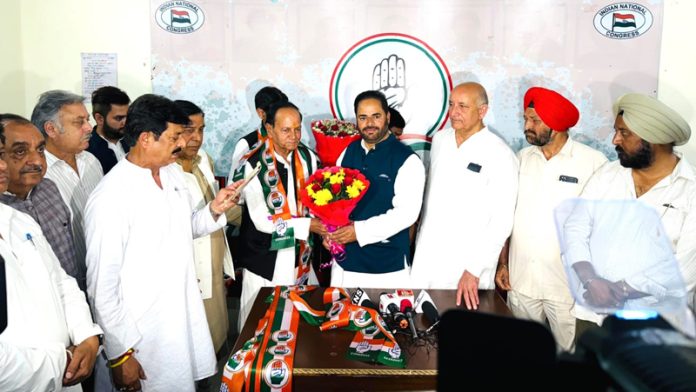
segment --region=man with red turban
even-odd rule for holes
[[[524,135],[530,146],[519,151],[518,156],[520,162],[519,187],[512,233],[501,254],[496,274],[496,282],[501,289],[508,290],[508,303],[515,316],[543,322],[547,319],[559,347],[564,350],[572,350],[575,334],[575,319],[570,312],[574,302],[569,291],[565,272],[562,264],[553,215],[553,210],[561,201],[578,196],[591,175],[608,160],[602,153],[570,138],[568,130],[578,122],[579,110],[567,99],[555,91],[540,87],[531,87],[524,96]]]

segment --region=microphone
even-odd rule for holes
[[[413,315],[414,314],[411,301],[405,298],[401,300],[401,305],[400,309],[406,316],[413,338],[416,339],[418,338],[418,334],[416,330]]]
[[[440,320],[439,314],[437,310],[434,305],[430,302],[427,302],[422,305],[423,311],[427,319],[432,323],[430,327],[429,326],[428,331],[430,330],[438,324]]]
[[[427,319],[431,322],[431,326],[425,331],[428,332],[439,323],[440,318],[439,313],[432,299],[429,295],[425,290],[421,290],[416,300],[416,304],[415,308],[417,313],[424,313]]]
[[[380,296],[379,312],[390,314],[394,321],[398,324],[399,328],[404,329],[408,328],[408,321],[405,315],[400,311],[400,307],[401,299],[394,293],[381,293]]]
[[[401,329],[405,329],[409,327],[409,322],[405,315],[400,310],[395,304],[391,303],[387,306],[388,313],[390,313],[395,322],[399,327]]]
[[[353,293],[352,298],[352,303],[356,305],[368,308],[379,311],[379,307],[373,302],[370,299],[366,292],[360,288],[357,288],[355,292]]]

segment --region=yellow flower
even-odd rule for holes
[[[340,169],[338,174],[341,176],[345,176],[345,173],[343,168]]]
[[[317,191],[313,197],[316,205],[318,206],[322,206],[328,204],[328,202],[332,200],[333,199],[333,195],[330,191],[326,189],[322,189],[322,190]]]
[[[346,192],[350,199],[355,198],[359,196],[360,194],[360,190],[353,184],[351,185],[346,187]]]
[[[324,178],[324,179],[328,179],[331,175],[330,171],[327,170],[322,173]]]
[[[352,186],[356,187],[359,190],[363,190],[365,189],[365,185],[361,180],[357,179],[355,179],[352,184]]]
[[[310,197],[314,197],[315,193],[313,190],[313,184],[311,184],[306,187],[307,192]]]
[[[331,175],[329,179],[330,179],[330,184],[342,184],[343,182],[344,176],[343,176],[339,174],[333,174],[335,175]]]

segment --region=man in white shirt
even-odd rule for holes
[[[110,86],[105,86],[93,91],[91,99],[93,116],[96,123],[89,141],[88,151],[94,155],[100,163],[105,176],[117,162],[126,157],[129,147],[123,139],[128,106],[130,99],[126,93],[116,87]]]
[[[84,229],[84,211],[89,195],[103,177],[101,165],[93,155],[85,150],[88,146],[92,128],[89,122],[89,115],[84,104],[84,97],[63,90],[52,90],[42,94],[32,112],[31,121],[46,138],[46,148],[45,155],[48,168],[45,177],[50,179],[57,185],[65,204],[71,209],[73,236],[77,262],[84,271],[85,268],[85,257],[86,251]]]
[[[582,199],[595,200],[637,200],[651,207],[656,211],[669,238],[687,290],[693,290],[696,285],[696,175],[693,168],[686,159],[674,150],[674,146],[682,145],[688,142],[691,132],[689,125],[680,115],[660,101],[645,95],[632,93],[622,96],[615,102],[613,109],[616,119],[614,125],[615,133],[613,141],[620,160],[606,164],[591,177],[581,195]],[[578,219],[574,219],[574,229],[570,232],[566,231],[568,247],[565,254],[565,260],[577,275],[584,289],[583,297],[590,303],[600,307],[620,307],[625,301],[643,296],[655,288],[654,278],[639,275],[615,282],[598,275],[594,267],[588,239],[595,225],[614,225],[616,221],[610,221],[598,216],[583,223]],[[573,311],[578,319],[576,335],[602,320],[603,316],[576,305]],[[631,262],[626,259],[615,262]],[[606,259],[596,261],[606,263]]]
[[[463,83],[453,89],[449,102],[449,114],[452,127],[439,132],[434,136],[431,151],[430,173],[426,193],[421,226],[417,237],[412,276],[415,287],[426,288],[457,289],[457,306],[463,298],[467,309],[478,309],[478,289],[493,289],[496,266],[501,249],[511,231],[517,193],[518,175],[518,160],[505,141],[490,131],[482,122],[488,110],[488,98],[485,89],[479,83]]]
[[[334,262],[331,271],[331,286],[338,287],[406,288],[411,287],[409,262],[410,256],[409,229],[417,219],[420,211],[425,180],[425,170],[420,159],[411,149],[400,142],[389,130],[390,115],[386,97],[380,91],[368,90],[359,94],[354,101],[357,125],[362,138],[351,143],[338,159],[337,165],[358,170],[371,182],[369,187],[350,215],[352,223],[338,229],[329,235],[332,240],[345,245],[345,260]]]
[[[93,192],[86,207],[86,231],[89,246],[87,256],[87,290],[97,322],[104,328],[105,348],[114,386],[128,390],[193,391],[195,381],[215,374],[215,355],[194,268],[193,238],[221,229],[227,223],[223,213],[234,205],[237,183],[221,190],[211,202],[196,210],[180,168],[174,162],[185,143],[181,135],[188,119],[169,99],[147,93],[135,100],[129,109],[126,127],[126,140],[132,146],[127,158],[118,163]],[[97,390],[110,387],[108,369],[100,358],[101,366],[97,366]]]
[[[79,383],[91,374],[99,346],[98,336],[103,331],[93,322],[84,294],[80,291],[74,278],[67,275],[60,265],[37,223],[29,216],[0,203],[0,255],[4,260],[6,278],[8,326],[0,335],[0,391],[57,390],[81,391]],[[0,192],[6,192],[8,184],[7,166],[5,161],[4,137],[0,137]]]
[[[566,274],[562,264],[553,213],[554,209],[561,201],[578,196],[589,178],[608,159],[600,152],[573,140],[567,131],[578,122],[579,113],[574,104],[558,93],[541,87],[532,87],[524,95],[524,134],[530,146],[519,151],[518,156],[520,163],[519,186],[512,233],[501,254],[496,275],[496,282],[501,289],[508,291],[508,303],[515,316],[548,323],[559,347],[567,351],[572,349],[575,335],[575,317],[570,313],[574,302],[569,290]]]

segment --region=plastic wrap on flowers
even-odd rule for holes
[[[325,120],[312,121],[311,127],[316,143],[316,149],[320,160],[324,166],[335,166],[337,160],[340,155],[350,143],[360,138],[359,132],[355,129],[355,125],[351,122],[334,119],[329,119]]]
[[[330,167],[317,170],[308,180],[305,187],[299,193],[302,203],[327,226],[327,230],[331,232],[350,223],[350,214],[369,188],[370,183],[358,170],[339,167]],[[330,241],[330,250],[334,260],[340,263],[345,257],[345,249],[343,245]],[[328,267],[331,263],[321,265],[322,269]]]
[[[336,136],[330,136],[313,130],[316,143],[316,148],[318,156],[323,165],[328,166],[334,166],[339,156],[351,142],[360,139],[360,134],[349,136],[340,137]]]

